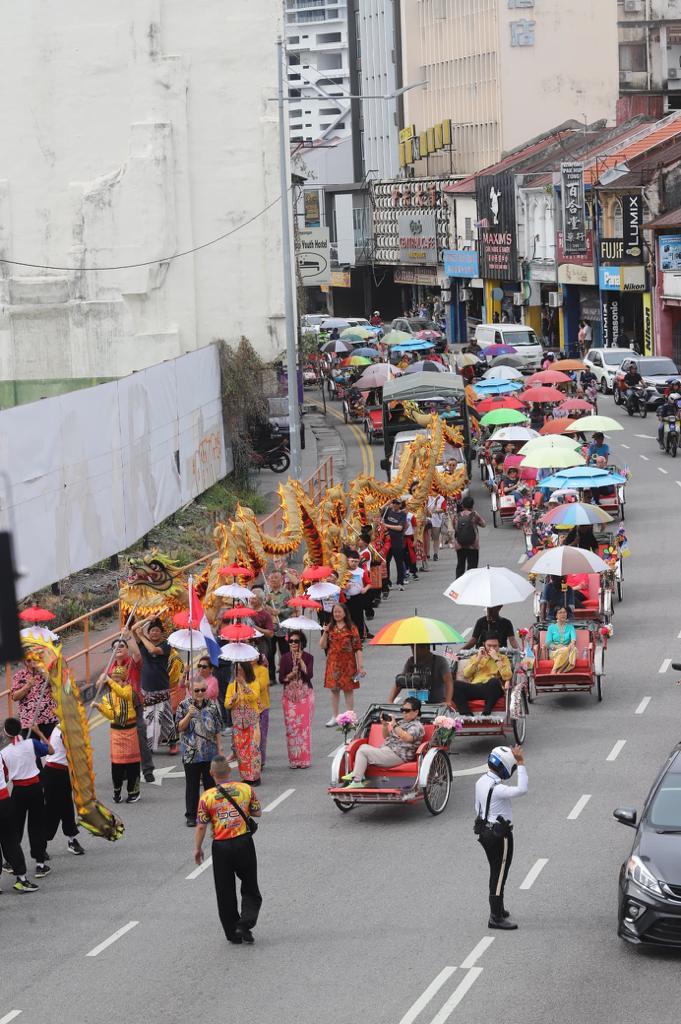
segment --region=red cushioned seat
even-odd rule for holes
[[[568,672],[562,672],[558,675],[576,675],[585,674],[591,677],[591,663],[588,659],[584,660],[578,658],[573,669]],[[535,677],[547,675],[551,674],[552,664],[551,660],[539,660],[535,666]]]
[[[415,777],[419,769],[416,760],[402,763],[390,768],[374,765],[367,765],[367,778],[386,777]],[[370,745],[378,747],[383,746],[385,741],[383,736],[381,724],[371,724],[368,740]],[[429,743],[434,731],[434,724],[424,724],[425,734],[418,749]]]
[[[484,700],[470,699],[468,703],[472,713],[481,712],[484,710],[485,704]],[[505,713],[506,707],[506,703],[505,696],[501,696],[497,701],[493,709],[493,713],[500,712]]]

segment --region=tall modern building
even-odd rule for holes
[[[350,51],[353,92],[367,98],[352,104],[358,127],[357,140],[357,156],[361,164],[363,177],[392,178],[399,172],[398,137],[403,114],[402,98],[394,95],[402,85],[401,18],[401,4],[412,0],[349,0]],[[396,98],[374,99],[379,96]]]
[[[618,119],[622,121],[641,113],[659,117],[672,110],[681,109],[681,0],[618,0],[619,83],[620,97],[618,105]]]
[[[575,118],[591,123],[600,119],[614,120],[618,88],[616,9],[611,0],[406,0],[401,4],[402,24],[403,75],[406,82],[428,80],[425,88],[404,93],[404,128],[414,125],[417,135],[449,119],[452,124],[452,150],[435,153],[413,165],[416,176],[437,173],[470,173],[498,161],[502,154],[564,121]]]
[[[351,93],[348,36],[348,0],[286,0],[286,38],[288,53],[288,72],[290,135],[292,143],[305,145],[331,138],[349,138],[351,134],[350,102],[343,98]]]

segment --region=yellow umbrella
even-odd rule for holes
[[[536,449],[531,453],[523,456],[522,467],[558,469],[569,468],[586,464],[586,460],[581,454],[563,447],[556,447],[547,450],[543,449]]]
[[[581,447],[581,442],[575,438],[562,435],[543,435],[526,442],[519,450],[518,454],[525,455],[533,454],[536,451],[559,449],[573,451]]]

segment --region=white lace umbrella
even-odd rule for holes
[[[340,587],[334,584],[321,582],[313,584],[306,589],[306,594],[311,598],[315,600],[323,600],[331,597],[340,595]]]
[[[321,630],[322,628],[316,620],[302,616],[294,616],[280,621],[279,625],[285,629],[294,630]]]
[[[206,648],[206,643],[203,635],[199,630],[180,629],[170,634],[167,639],[168,644],[172,647],[183,652],[196,651]]]
[[[242,643],[230,643],[223,646],[219,658],[223,660],[234,662],[244,662],[257,660],[259,656],[259,651],[254,647],[248,644]]]
[[[487,567],[470,569],[457,579],[453,581],[443,594],[457,604],[486,608],[513,603],[522,602],[532,595],[534,588],[524,577],[504,567]]]
[[[250,599],[254,595],[251,590],[238,584],[234,583],[218,587],[214,592],[217,596],[231,598],[235,600],[245,601]]]
[[[60,638],[58,634],[55,633],[48,628],[43,626],[36,626],[25,627],[20,630],[20,636],[29,640],[32,636],[40,638],[54,643],[59,642]]]

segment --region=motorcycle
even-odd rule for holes
[[[598,389],[596,383],[590,383],[585,390],[585,400],[589,402],[593,406],[594,414],[598,414]]]
[[[663,440],[659,441],[662,451],[674,458],[676,457],[679,443],[679,423],[676,416],[666,416],[662,418],[663,436]]]
[[[289,435],[282,435],[279,437],[273,436],[267,444],[261,449],[256,448],[253,452],[253,464],[259,468],[266,466],[276,473],[282,473],[289,469],[290,464]]]
[[[626,396],[625,404],[628,415],[633,416],[637,414],[644,418],[647,416],[647,391],[643,386],[638,386],[634,388],[630,388]]]

